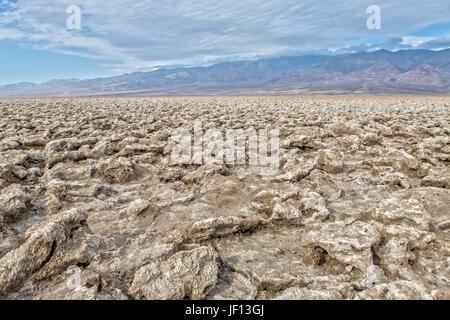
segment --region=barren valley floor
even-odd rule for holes
[[[0,297],[4,299],[445,299],[450,299],[450,97],[242,97],[138,97],[19,99],[0,99]],[[271,175],[261,174],[261,165],[208,163],[174,164],[170,159],[177,142],[173,140],[175,129],[183,127],[198,139],[192,129],[196,121],[201,121],[203,132],[214,128],[226,134],[227,129],[279,130],[279,171]]]

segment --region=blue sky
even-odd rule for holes
[[[271,1],[249,0],[139,0],[14,0],[0,0],[0,84],[28,81],[39,82],[57,78],[89,78],[109,76],[128,72],[147,71],[162,67],[206,65],[219,62],[274,56],[312,54],[340,54],[381,49],[437,49],[450,48],[450,0],[363,0],[359,1],[349,0],[283,0]],[[381,30],[369,30],[365,24],[369,14],[365,11],[372,4],[381,8]],[[67,30],[66,21],[69,16],[66,10],[71,4],[81,8],[81,30]]]

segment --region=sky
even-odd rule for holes
[[[247,0],[93,0],[0,0],[0,85],[21,82],[42,82],[53,79],[86,78],[103,77],[141,71],[149,71],[163,67],[188,66],[204,66],[219,62],[292,55],[319,54],[337,55],[363,51],[413,49],[424,49],[437,50],[450,48],[450,0],[340,0],[279,0],[275,1]],[[380,10],[380,28],[368,28],[367,21],[375,12],[366,10],[371,6],[377,6]],[[79,25],[73,11],[67,11],[70,6],[79,8]]]

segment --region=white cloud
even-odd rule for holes
[[[442,37],[433,39],[429,41],[425,42],[420,45],[420,48],[425,49],[435,49],[439,50],[443,49],[450,48],[450,35],[449,35]]]
[[[381,8],[382,30],[367,30],[366,25],[367,14],[366,9],[374,0],[364,1],[342,0],[338,4],[333,0],[282,0],[278,1],[242,0],[219,1],[215,0],[111,0],[107,2],[98,0],[19,0],[15,3],[0,0],[0,39],[11,39],[33,47],[45,50],[113,61],[109,66],[119,72],[145,70],[164,65],[201,65],[231,59],[251,58],[272,55],[329,52],[327,48],[337,48],[336,52],[357,49],[345,48],[347,38],[367,39],[382,37],[403,38],[403,42],[395,42],[397,47],[422,46],[430,40],[402,36],[431,24],[448,20],[448,0],[410,1],[378,0],[378,4]],[[79,5],[82,10],[82,31],[66,31],[66,8],[70,5]],[[366,46],[368,50],[375,46],[363,44],[360,48]]]
[[[405,36],[402,38],[402,42],[399,43],[403,45],[408,45],[413,47],[416,48],[428,41],[430,41],[434,39],[433,37],[423,37],[409,36]]]

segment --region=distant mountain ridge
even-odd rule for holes
[[[39,84],[29,83],[22,83],[0,86],[0,96],[66,96],[170,94],[214,94],[275,93],[372,94],[450,94],[450,49],[440,51],[418,50],[404,50],[393,52],[382,50],[369,53],[365,52],[342,56],[308,56],[267,58],[254,61],[241,61],[220,63],[207,67],[201,67],[162,69],[150,72],[139,72],[112,77],[82,80],[75,79],[53,80]]]
[[[291,75],[279,81],[279,87],[295,85],[299,88],[306,90],[324,91],[331,90],[342,90],[354,93],[442,93],[450,93],[450,49],[439,51],[417,50],[404,50],[393,52],[382,50],[370,53],[359,53],[348,56],[337,57],[321,64]]]

